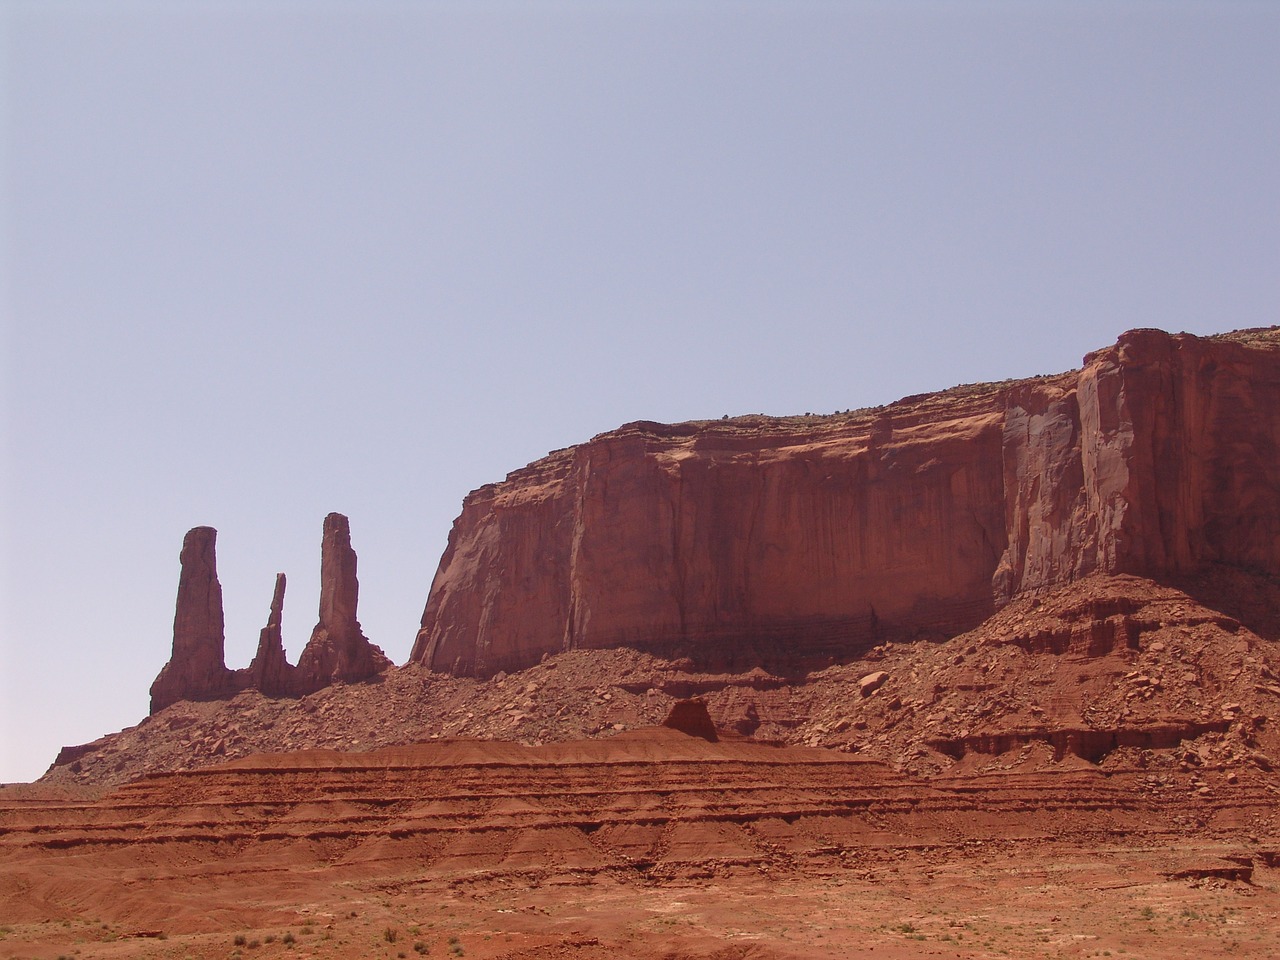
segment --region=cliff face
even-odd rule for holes
[[[786,419],[756,417],[669,426],[638,422],[550,456],[468,496],[431,589],[411,659],[435,670],[483,674],[529,666],[548,652],[632,645],[745,667],[763,657],[818,658],[853,653],[883,639],[948,636],[972,628],[1012,599],[1098,572],[1164,577],[1188,574],[1214,562],[1280,574],[1280,334],[1273,330],[1206,339],[1142,329],[1089,356],[1080,372],[909,398],[871,413]]]
[[[1081,450],[1090,510],[1099,516],[1097,563],[1102,569],[1153,575],[1189,572],[1211,561],[1272,572],[1280,570],[1280,380],[1280,342],[1274,334],[1249,343],[1168,336],[1157,331],[1140,331],[1123,338],[1117,348],[1091,355],[1079,381],[1086,442]]]

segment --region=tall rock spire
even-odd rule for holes
[[[286,582],[285,573],[277,573],[267,625],[262,629],[256,654],[248,669],[248,686],[268,696],[280,696],[292,692],[294,667],[287,662],[282,639],[282,614]]]
[[[325,518],[321,554],[321,587],[318,622],[296,668],[294,685],[296,692],[306,694],[334,682],[364,680],[392,665],[382,651],[365,639],[356,616],[358,596],[357,557],[351,546],[348,517],[332,512]]]
[[[233,676],[226,668],[224,658],[224,625],[221,587],[216,572],[216,530],[211,527],[195,527],[186,534],[180,556],[181,566],[175,612],[172,656],[151,686],[151,712],[154,713],[179,700],[212,700],[226,696],[232,692]]]

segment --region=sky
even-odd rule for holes
[[[127,727],[147,715],[149,684],[169,657],[181,538],[194,525],[216,526],[229,667],[249,664],[278,571],[289,574],[283,640],[294,661],[316,623],[321,525],[330,510],[350,516],[365,634],[399,664],[406,660],[449,529],[466,493],[546,454],[630,421],[837,411],[963,383],[1060,372],[1134,326],[1204,334],[1280,322],[1280,8],[1275,2],[699,2],[388,2],[181,2],[0,2],[0,782],[38,778],[61,748]]]

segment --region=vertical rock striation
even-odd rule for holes
[[[216,529],[202,526],[191,529],[185,536],[180,556],[180,572],[174,622],[172,656],[150,688],[152,714],[179,700],[218,700],[234,692],[234,677],[225,665],[222,593],[216,570]]]
[[[550,651],[629,645],[743,666],[780,656],[810,660],[852,653],[883,640],[950,635],[972,628],[1012,598],[1101,572],[1177,578],[1216,563],[1280,574],[1280,331],[1250,331],[1213,339],[1136,329],[1086,358],[1082,371],[1003,384],[970,386],[908,399],[871,412],[823,418],[747,418],[676,425],[637,422],[549,456],[467,496],[431,588],[411,659],[435,670],[481,675],[528,666]]]

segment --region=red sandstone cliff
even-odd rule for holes
[[[1280,331],[1255,331],[1209,339],[1139,329],[1123,335],[1114,347],[1088,355],[1080,372],[914,397],[871,412],[816,418],[750,418],[675,425],[634,423],[548,457],[468,495],[434,580],[411,659],[435,670],[484,674],[531,665],[548,652],[633,645],[748,666],[760,656],[808,658],[852,653],[885,638],[952,635],[971,628],[1016,596],[1062,584],[1093,572],[1177,576],[1217,563],[1280,574]]]

